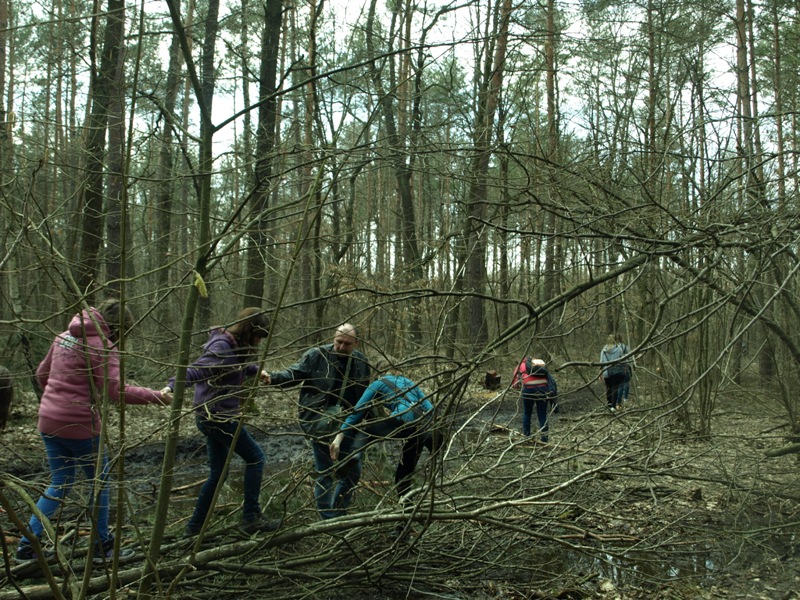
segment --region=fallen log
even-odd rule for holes
[[[766,451],[765,454],[768,457],[777,457],[786,455],[791,454],[800,453],[800,443],[795,443],[787,446]]]

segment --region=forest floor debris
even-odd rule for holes
[[[362,597],[421,598],[438,591],[456,598],[782,598],[800,598],[800,495],[797,491],[797,454],[768,458],[765,454],[790,442],[780,409],[764,400],[756,407],[747,393],[715,408],[712,436],[704,438],[683,433],[669,409],[638,398],[620,414],[611,415],[588,389],[562,400],[562,412],[552,425],[550,445],[529,444],[517,433],[520,417],[514,393],[493,396],[475,389],[473,398],[460,405],[450,451],[467,461],[488,463],[507,451],[527,461],[535,479],[562,478],[568,473],[596,470],[571,492],[573,496],[546,495],[535,511],[504,512],[507,542],[536,557],[536,568],[554,574],[546,590],[526,578],[534,569],[516,572],[503,563],[482,573],[471,556],[463,577],[439,582],[439,589],[426,588],[423,576],[418,588],[397,576],[375,591],[363,580],[349,588],[339,585],[316,597],[358,599]],[[164,413],[152,407],[128,407],[126,436],[130,449],[125,455],[126,481],[142,515],[153,507],[163,449]],[[295,425],[293,402],[267,402],[251,420],[253,432],[268,454],[267,474],[278,479],[288,470],[301,475],[310,468],[306,444]],[[21,394],[6,431],[0,437],[4,449],[0,457],[0,470],[19,482],[45,484],[47,474],[42,446],[35,428],[36,401]],[[205,469],[204,449],[190,415],[183,419],[173,494],[176,532],[189,513]],[[446,522],[414,526],[414,552],[436,565],[448,555],[446,541],[466,526],[491,530],[491,522],[478,519],[470,525],[455,526]],[[366,466],[357,509],[370,510],[391,487],[385,472]],[[13,551],[18,534],[4,513],[0,517],[7,550]],[[234,543],[220,530],[212,531],[203,548]],[[499,480],[493,484],[518,484],[520,495],[533,484],[524,478]],[[378,537],[364,543],[375,548],[394,547],[395,539]],[[176,558],[185,551],[178,538],[167,538]],[[530,514],[550,519],[547,529],[539,529]],[[316,520],[312,509],[297,513],[309,525]],[[235,511],[237,507],[222,497],[220,509]],[[293,588],[272,585],[277,597]],[[454,544],[452,561],[464,550]],[[0,596],[10,590],[7,575]],[[29,577],[18,568],[14,577]],[[527,526],[535,537],[524,537]],[[386,461],[384,453],[371,458]]]

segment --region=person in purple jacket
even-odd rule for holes
[[[108,401],[119,402],[122,398],[126,404],[169,404],[172,395],[166,390],[159,391],[135,386],[124,386],[120,378],[118,342],[121,335],[132,327],[134,321],[131,312],[117,300],[108,300],[96,308],[88,308],[72,318],[67,330],[57,336],[37,369],[36,375],[43,392],[38,411],[38,427],[45,445],[51,480],[47,489],[37,502],[37,510],[50,520],[73,485],[78,466],[84,471],[87,481],[100,481],[100,491],[92,490],[91,498],[97,497],[97,506],[88,514],[96,514],[97,541],[93,561],[99,564],[113,557],[114,537],[109,531],[109,491],[108,487],[109,465],[108,456],[104,453],[101,464],[102,474],[97,478],[95,472],[100,442],[102,404]],[[15,554],[16,561],[28,561],[38,558],[31,536],[38,542],[46,527],[35,513],[29,521],[29,530],[21,539]],[[118,558],[128,558],[135,553],[130,549],[121,548]]]
[[[263,519],[259,499],[265,463],[265,453],[241,421],[243,404],[246,399],[245,381],[256,376],[267,381],[267,374],[254,362],[257,345],[269,335],[269,322],[262,309],[251,307],[241,310],[233,324],[211,330],[201,356],[188,367],[186,373],[186,386],[194,385],[194,406],[197,429],[205,436],[209,468],[209,476],[202,486],[192,515],[185,529],[187,538],[199,533],[212,507],[216,490],[224,481],[224,467],[231,449],[245,461],[243,488],[244,498],[241,525],[241,529],[248,534],[276,530],[280,525],[280,521]],[[174,391],[175,379],[171,378],[163,392]]]

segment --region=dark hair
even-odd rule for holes
[[[270,324],[269,320],[266,316],[264,310],[258,307],[248,307],[239,312],[234,323],[224,329],[236,338],[238,342],[247,345],[254,345],[256,338],[266,338],[269,334],[270,328]]]
[[[123,328],[122,334],[127,333],[133,326],[134,322],[134,318],[132,313],[128,307],[123,305],[118,299],[109,299],[102,302],[96,309],[103,317],[110,330],[110,336],[112,341],[116,341],[120,336],[120,324]]]

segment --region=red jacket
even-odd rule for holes
[[[73,317],[68,329],[56,337],[44,359],[37,368],[37,378],[44,392],[40,402],[38,428],[41,433],[71,439],[87,439],[99,435],[101,424],[99,406],[105,396],[114,401],[119,401],[121,385],[119,379],[119,351],[108,339],[110,330],[101,314],[92,308]],[[142,387],[124,386],[125,403],[132,404],[162,403],[160,392]]]
[[[555,398],[557,394],[557,385],[555,380],[546,368],[545,363],[540,359],[533,358],[523,360],[516,368],[512,376],[512,387],[517,388],[522,388],[522,392],[523,396],[543,396]],[[527,361],[530,361],[530,369],[528,369]]]

